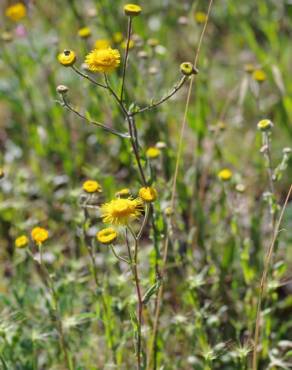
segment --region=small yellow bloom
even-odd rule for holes
[[[0,179],[1,179],[5,176],[4,172],[2,168],[0,168]]]
[[[152,202],[156,200],[157,196],[157,192],[155,188],[151,187],[141,187],[139,191],[139,196],[143,201],[148,202]]]
[[[197,23],[202,24],[206,22],[207,18],[207,14],[201,11],[197,11],[199,12],[195,12],[195,19]]]
[[[79,29],[78,32],[79,37],[84,38],[89,38],[87,37],[91,36],[91,31],[89,27],[83,27]]]
[[[39,246],[48,239],[49,235],[47,230],[41,227],[35,227],[31,232],[31,236],[35,243],[39,245]]]
[[[142,9],[139,5],[133,4],[126,4],[124,7],[124,11],[126,15],[131,16],[136,16],[140,14],[142,10]]]
[[[96,234],[96,237],[99,242],[103,244],[110,244],[114,241],[115,241],[117,237],[117,233],[113,228],[109,227],[101,230]]]
[[[122,49],[126,49],[127,47],[127,40],[123,40],[125,41],[122,41],[121,46]],[[130,49],[134,48],[135,44],[134,40],[130,40],[129,43],[129,49]]]
[[[133,199],[129,198],[125,199],[123,198],[119,198],[110,201],[109,203],[106,203],[101,206],[101,213],[103,220],[103,222],[112,224],[121,225],[126,225],[131,221],[136,219],[140,216],[143,209],[143,204],[141,199]]]
[[[146,156],[151,159],[154,159],[159,157],[161,153],[160,149],[159,149],[155,147],[149,147],[146,152]]]
[[[70,50],[64,50],[64,52],[60,53],[58,56],[58,60],[60,63],[61,64],[66,67],[72,66],[76,61],[76,55],[74,51]]]
[[[197,74],[198,72],[198,71],[194,66],[192,63],[188,62],[184,62],[180,65],[180,69],[182,73],[186,76],[189,76],[193,74]]]
[[[250,74],[254,72],[255,68],[255,66],[253,64],[249,63],[245,64],[244,67],[245,72],[246,72]]]
[[[26,16],[26,8],[23,3],[22,3],[19,2],[6,8],[5,14],[6,16],[7,17],[13,21],[17,22],[18,21],[22,19]]]
[[[232,171],[229,169],[226,168],[219,171],[218,176],[219,179],[223,181],[229,181],[232,177]]]
[[[260,121],[259,121],[257,125],[257,128],[262,131],[266,131],[270,130],[273,126],[272,120],[271,122],[269,119],[264,119]]]
[[[124,188],[115,193],[115,196],[118,197],[129,197],[131,194],[131,192],[129,188]]]
[[[29,240],[27,236],[26,235],[22,235],[18,237],[17,237],[15,241],[15,247],[18,248],[23,248],[27,246],[29,242]]]
[[[265,81],[267,78],[266,74],[263,70],[257,69],[255,70],[254,70],[252,74],[252,78],[256,81],[260,83]]]
[[[123,40],[123,34],[120,32],[115,32],[112,37],[112,38],[114,42],[114,43],[118,44],[122,42]]]
[[[83,183],[82,187],[85,192],[90,193],[101,192],[102,190],[101,185],[96,181],[92,180],[88,180]]]
[[[119,66],[120,62],[120,55],[119,51],[115,49],[108,48],[106,49],[96,49],[92,51],[86,56],[85,63],[87,64],[90,71],[97,72],[107,73],[112,71]]]
[[[111,47],[110,41],[107,39],[99,39],[95,41],[94,48],[97,49],[107,49]]]

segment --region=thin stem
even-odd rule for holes
[[[85,116],[83,115],[69,104],[63,94],[62,96],[62,101],[61,105],[64,106],[70,111],[74,113],[81,118],[89,123],[99,127],[106,131],[111,133],[122,138],[130,138],[130,135],[127,133],[122,133],[115,130],[99,122],[90,120]]]
[[[95,85],[101,87],[105,89],[107,89],[107,86],[100,83],[99,83],[93,79],[88,75],[84,73],[79,70],[73,65],[70,67],[79,75],[88,80]]]
[[[150,207],[150,205],[146,203],[145,209],[145,213],[143,221],[140,229],[137,235],[137,240],[141,240],[140,239],[143,233],[145,227],[146,227],[149,215]]]
[[[110,247],[115,257],[119,260],[124,262],[128,264],[130,264],[130,261],[124,258],[117,254],[115,250],[113,245],[111,243]]]
[[[126,75],[126,71],[128,59],[129,51],[129,47],[131,39],[132,27],[132,19],[131,15],[128,19],[127,39],[126,46],[125,56],[124,61],[122,77],[122,83],[121,87],[120,100],[123,101],[124,89],[125,79]]]
[[[184,84],[187,80],[188,77],[187,76],[183,76],[181,79],[172,89],[167,95],[163,97],[159,100],[155,102],[153,102],[149,105],[143,108],[136,110],[138,111],[133,112],[133,115],[147,111],[155,108],[162,104],[168,100],[173,96],[175,95],[177,91],[179,91]]]
[[[112,95],[116,101],[118,105],[119,105],[125,116],[126,118],[128,115],[128,113],[122,101],[118,96],[111,86],[109,82],[108,78],[106,74],[104,74],[105,83],[107,88]]]
[[[270,263],[273,253],[275,244],[279,233],[280,227],[290,196],[292,192],[292,184],[291,184],[283,206],[277,223],[274,231],[271,243],[267,251],[265,258],[263,271],[260,284],[260,290],[258,298],[255,329],[254,340],[253,352],[252,365],[252,370],[257,370],[257,349],[259,340],[260,332],[260,323],[261,307],[264,294],[267,282],[268,273],[269,271]]]

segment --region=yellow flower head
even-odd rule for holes
[[[4,172],[2,168],[0,168],[0,179],[1,179],[5,176]]]
[[[201,24],[206,22],[207,18],[207,14],[201,11],[197,11],[199,12],[195,12],[195,18],[196,22]]]
[[[127,42],[125,39],[123,42],[122,40],[121,47],[122,49],[126,49],[127,47]],[[129,49],[130,49],[134,48],[135,44],[134,40],[130,40],[129,43]]]
[[[22,235],[18,237],[17,237],[15,241],[15,247],[18,248],[23,248],[27,246],[29,242],[29,240],[27,236],[26,235]]]
[[[119,66],[120,62],[120,55],[119,51],[115,49],[108,48],[106,49],[96,49],[90,52],[86,57],[85,62],[88,66],[89,71],[107,73],[112,71]]]
[[[111,47],[110,40],[106,39],[99,39],[95,41],[94,48],[97,49],[107,49]]]
[[[257,69],[255,70],[254,70],[252,74],[252,78],[256,81],[260,83],[265,81],[267,78],[266,74],[263,70]]]
[[[121,225],[126,225],[131,221],[136,219],[140,216],[143,209],[143,204],[141,199],[133,199],[129,198],[125,199],[123,198],[119,198],[110,201],[109,203],[106,203],[101,206],[101,211],[103,222],[112,224]]]
[[[141,187],[139,191],[139,197],[145,202],[152,202],[156,200],[157,196],[157,192],[155,188],[151,187]]]
[[[22,19],[26,16],[26,8],[23,3],[22,3],[19,2],[6,8],[5,14],[6,16],[7,17],[13,21],[17,22],[18,21]]]
[[[112,37],[112,38],[114,42],[114,43],[118,44],[122,42],[123,40],[123,34],[120,32],[115,32]]]
[[[197,74],[198,72],[198,71],[194,66],[192,63],[188,62],[184,62],[180,65],[180,69],[182,73],[186,76],[189,76],[193,74]]]
[[[101,186],[100,185],[97,181],[92,180],[88,180],[83,183],[82,187],[85,192],[90,193],[101,192],[102,190]]]
[[[64,50],[64,52],[60,53],[58,56],[58,60],[60,63],[61,64],[66,67],[72,66],[76,61],[76,55],[74,51],[70,50]]]
[[[115,241],[117,237],[117,233],[113,228],[109,227],[101,230],[96,234],[96,237],[99,242],[103,244],[110,244],[114,241]]]
[[[87,38],[91,35],[91,31],[89,27],[83,27],[79,29],[78,32],[79,37],[83,38]]]
[[[219,171],[218,176],[218,178],[222,181],[229,181],[232,177],[232,171],[226,168]]]
[[[118,197],[129,197],[131,194],[131,192],[129,188],[124,188],[115,193],[115,196]]]
[[[244,65],[244,68],[245,72],[250,73],[250,74],[254,72],[255,68],[255,67],[252,63],[248,63]]]
[[[142,10],[142,9],[139,5],[133,4],[126,4],[124,7],[124,11],[126,15],[131,16],[136,16],[140,14]]]
[[[262,131],[269,131],[273,126],[273,122],[268,119],[264,119],[260,121],[259,121],[257,125],[257,128]]]
[[[159,157],[161,153],[160,149],[159,149],[155,147],[149,147],[146,152],[146,156],[151,159],[154,159]]]
[[[35,227],[31,232],[31,236],[34,242],[40,246],[40,245],[48,239],[49,235],[47,230],[41,227]]]

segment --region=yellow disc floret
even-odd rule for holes
[[[82,187],[85,192],[90,193],[101,192],[102,190],[101,186],[100,185],[97,181],[92,180],[88,180],[83,183]]]
[[[22,235],[18,237],[17,237],[15,241],[15,247],[18,248],[23,248],[27,246],[29,242],[29,240],[27,236],[26,235]]]
[[[101,230],[96,234],[96,237],[99,242],[103,244],[110,244],[114,241],[115,241],[117,237],[117,233],[113,228],[109,227]]]
[[[58,55],[58,60],[60,63],[61,64],[66,67],[72,66],[75,63],[76,59],[76,55],[74,51],[70,50],[64,50],[64,52],[63,52]]]
[[[152,202],[156,200],[157,196],[157,192],[155,188],[151,187],[141,187],[139,191],[139,197],[145,202]]]
[[[142,9],[139,5],[133,4],[126,4],[124,7],[124,11],[126,15],[131,16],[136,16],[140,14],[142,10]]]
[[[119,51],[115,49],[108,48],[106,49],[96,49],[90,52],[86,57],[85,62],[87,65],[89,70],[95,72],[99,72],[106,73],[111,72],[120,65],[120,55]]]
[[[17,22],[18,21],[22,19],[26,16],[26,8],[24,4],[20,2],[19,2],[6,8],[5,14],[6,16],[7,17],[13,21]]]
[[[225,168],[220,171],[219,170],[218,177],[221,181],[229,181],[232,177],[232,171],[229,169]]]
[[[141,199],[133,199],[129,198],[125,199],[123,198],[119,198],[110,201],[109,203],[106,203],[101,206],[101,213],[103,220],[103,222],[112,224],[121,225],[126,225],[131,221],[136,219],[140,216],[143,209],[143,204]]]
[[[47,230],[41,227],[35,227],[31,232],[31,236],[34,242],[40,246],[40,245],[48,239],[49,235]]]

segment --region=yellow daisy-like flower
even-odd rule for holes
[[[219,170],[218,177],[221,181],[229,181],[232,177],[232,171],[229,169],[225,168],[220,171]]]
[[[60,53],[58,56],[58,60],[60,63],[61,64],[66,67],[72,66],[76,61],[76,55],[74,51],[70,50],[64,50],[64,52]]]
[[[259,121],[257,125],[257,128],[262,131],[266,131],[270,130],[273,126],[272,120],[271,122],[269,119],[264,119],[260,121]]]
[[[155,147],[149,147],[146,152],[146,156],[151,159],[154,159],[159,157],[161,153],[160,149],[159,149]]]
[[[131,194],[131,192],[129,188],[124,188],[115,193],[115,196],[118,197],[129,197]]]
[[[47,230],[41,227],[35,227],[31,232],[31,236],[34,242],[40,246],[40,245],[48,239],[49,235]]]
[[[103,244],[110,244],[114,241],[115,241],[117,237],[117,233],[113,228],[109,227],[101,230],[96,234],[96,237],[99,242]]]
[[[139,5],[133,4],[126,4],[124,7],[124,11],[126,15],[131,16],[136,16],[140,14],[142,10],[142,9]]]
[[[120,55],[119,51],[115,49],[108,48],[106,49],[96,49],[90,52],[86,57],[85,62],[88,66],[89,71],[107,73],[112,71],[119,66],[120,62]]]
[[[263,70],[259,69],[255,69],[257,70],[254,70],[252,74],[252,78],[256,81],[260,83],[265,81],[267,78],[266,74]]]
[[[22,19],[26,16],[26,8],[23,3],[22,3],[19,2],[6,8],[5,14],[6,16],[7,17],[13,21],[17,22],[18,21]]]
[[[120,198],[109,201],[111,202],[106,203],[101,206],[101,213],[103,220],[103,222],[112,224],[121,225],[127,225],[131,221],[135,220],[140,216],[143,209],[143,204],[141,199],[133,199],[129,198],[125,199],[123,198]]]
[[[94,48],[97,49],[107,49],[111,47],[111,45],[110,40],[106,39],[99,39],[95,41]]]
[[[123,34],[120,32],[115,32],[112,37],[112,38],[114,42],[114,43],[118,44],[122,42],[123,40]]]
[[[79,29],[78,32],[79,37],[83,38],[87,38],[91,35],[91,31],[89,27],[83,27]]]
[[[18,237],[17,237],[15,241],[15,247],[18,248],[23,248],[27,246],[29,242],[29,240],[27,236],[26,235],[22,235]]]
[[[194,14],[196,22],[201,24],[206,22],[207,18],[207,14],[201,11],[197,11],[199,12],[195,12],[195,16]]]
[[[139,197],[145,202],[152,202],[156,200],[157,196],[157,192],[155,188],[151,187],[141,187],[139,191]]]
[[[90,193],[101,192],[102,190],[101,185],[96,181],[92,180],[88,180],[83,183],[82,187],[85,192]]]
[[[127,47],[127,42],[125,39],[121,44],[121,48],[124,49],[128,48]],[[134,48],[135,44],[134,40],[130,40],[129,45],[129,49],[130,49]]]

